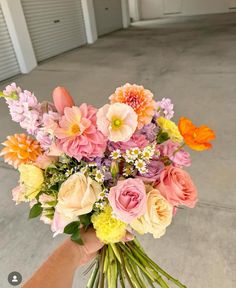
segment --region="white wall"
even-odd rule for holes
[[[131,17],[134,22],[137,21],[139,21],[141,16],[140,14],[141,6],[140,8],[141,3],[140,0],[130,0],[128,1],[129,5],[129,9],[130,19]]]
[[[0,0],[1,5],[8,29],[13,45],[19,65],[22,73],[28,73],[37,66],[37,64],[29,33],[28,30],[23,11],[20,0]]]
[[[236,0],[182,0],[181,8],[182,6],[181,12],[177,15],[196,15],[203,14],[220,13],[225,13],[233,11],[229,8],[236,7]],[[161,17],[165,16],[165,5],[165,1],[168,1],[168,7],[172,1],[174,7],[176,6],[174,2],[176,1],[180,2],[180,0],[140,0],[141,2],[140,9],[141,19],[149,19]]]

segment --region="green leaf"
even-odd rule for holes
[[[171,138],[169,137],[168,133],[160,131],[157,136],[157,143],[160,144],[168,140],[169,139]]]
[[[29,219],[31,219],[37,217],[42,213],[43,209],[44,208],[42,208],[40,203],[38,203],[34,205],[31,209],[29,215]]]
[[[75,242],[80,245],[84,245],[84,243],[82,239],[80,234],[80,230],[78,228],[76,232],[72,234],[71,239],[74,243]]]
[[[84,226],[85,230],[86,230],[91,223],[91,214],[86,214],[79,216],[81,224]]]
[[[70,223],[64,228],[64,233],[69,234],[73,234],[77,231],[78,231],[80,224],[80,222],[79,221],[75,221]]]

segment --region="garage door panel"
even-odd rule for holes
[[[23,7],[28,27],[34,48],[37,60],[39,61],[43,60],[83,45],[87,42],[86,38],[84,22],[82,10],[81,0],[29,0],[22,0]]]
[[[0,81],[4,80],[8,78],[16,75],[20,73],[20,69],[18,63],[12,43],[8,30],[2,10],[0,5]]]
[[[121,1],[119,0],[94,0],[94,5],[95,15],[97,27],[98,35],[100,36],[114,31],[122,28],[123,27],[122,18],[122,14]]]

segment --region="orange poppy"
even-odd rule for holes
[[[184,117],[181,117],[179,121],[178,127],[180,132],[184,139],[186,144],[192,149],[197,151],[201,151],[212,148],[212,144],[208,141],[215,139],[215,135],[214,131],[209,128],[209,127],[205,125],[201,125],[200,127],[196,127],[190,120]]]

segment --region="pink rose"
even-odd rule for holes
[[[77,218],[71,218],[59,213],[56,209],[51,225],[51,229],[54,233],[53,237],[57,236],[58,234],[62,234],[64,232],[64,228],[70,223],[77,220]]]
[[[167,200],[171,204],[175,206],[182,205],[189,206],[187,207],[193,208],[197,201],[197,190],[190,177],[188,173],[180,168],[172,166],[168,166],[161,172],[159,183],[155,186],[160,192]]]
[[[177,143],[175,143],[170,140],[169,140],[160,145],[159,147],[160,151],[163,156],[167,156],[173,163],[174,166],[181,167],[185,166],[187,167],[191,165],[191,163],[190,154],[183,149],[181,149],[177,152],[175,154],[175,152],[178,148],[180,145]]]
[[[143,182],[139,179],[135,179],[129,178],[129,179],[118,181],[117,186],[111,188],[108,197],[111,206],[116,216],[121,220],[126,223],[131,223],[135,219],[143,215],[146,211],[146,190]]]

